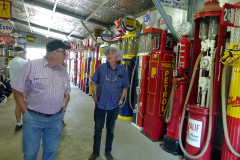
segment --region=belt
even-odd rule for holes
[[[47,117],[51,117],[52,116],[56,114],[46,114],[38,112],[37,112],[33,110],[28,109],[28,111],[32,112],[36,114],[42,115]]]

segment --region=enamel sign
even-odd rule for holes
[[[159,0],[159,2],[163,5],[168,7],[177,8],[185,10],[187,10],[188,6],[188,0]]]
[[[12,18],[11,15],[11,8],[12,6],[11,1],[0,1],[0,18],[7,19],[11,19]]]
[[[190,118],[188,119],[187,134],[186,139],[187,143],[195,147],[201,148],[200,147],[201,136],[202,128],[202,122],[200,121],[194,120]]]
[[[13,26],[10,21],[6,20],[1,20],[0,23],[0,32],[3,33],[8,34],[12,32],[13,32]]]

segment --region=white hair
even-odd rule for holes
[[[19,55],[24,53],[25,52],[21,51],[14,51],[14,56],[21,56]]]

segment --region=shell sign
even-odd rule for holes
[[[11,1],[0,1],[0,18],[7,19],[11,19],[12,18],[11,15],[11,10],[12,6]]]

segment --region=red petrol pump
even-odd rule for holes
[[[179,140],[180,146],[183,152],[186,159],[209,160],[211,159],[211,155],[213,143],[213,133],[214,135],[213,127],[215,123],[215,117],[217,113],[220,102],[220,96],[221,72],[222,66],[220,62],[220,53],[222,49],[224,49],[225,44],[226,28],[225,26],[220,25],[219,21],[220,19],[222,10],[217,0],[209,0],[204,4],[204,8],[197,12],[194,17],[195,19],[195,27],[193,49],[192,59],[192,63],[195,63],[193,70],[191,74],[191,79],[188,92],[185,101],[181,119],[181,124],[179,128]],[[185,148],[183,147],[182,140],[182,129],[186,108],[188,111],[188,119],[186,139]],[[197,80],[194,76],[199,75]],[[199,69],[198,73],[197,71],[198,67]],[[199,62],[201,62],[199,67]]]
[[[162,31],[163,30],[157,28],[149,27],[151,28],[143,29],[140,35],[139,36],[139,50],[137,55],[136,64],[136,76],[138,81],[135,88],[132,90],[137,93],[135,97],[134,96],[134,101],[135,107],[133,115],[133,120],[132,124],[136,127],[141,131],[143,130],[144,121],[144,117],[146,110],[147,98],[146,100],[147,94],[147,89],[149,70],[149,64],[151,52],[153,51],[155,41],[153,39],[154,35],[158,33],[159,35]]]
[[[167,133],[164,137],[163,142],[163,149],[168,152],[175,155],[181,155],[182,153],[179,143],[179,136],[178,138],[179,133],[178,133],[181,120],[182,113],[186,96],[187,94],[189,83],[188,77],[189,73],[190,52],[191,44],[190,40],[187,39],[189,33],[190,33],[192,26],[189,22],[187,22],[182,25],[181,31],[182,35],[183,38],[177,43],[177,52],[175,65],[175,69],[173,72],[174,79],[173,80],[172,89],[166,108],[164,112],[164,119],[167,124]],[[185,124],[183,128],[187,127],[186,126],[186,122],[185,120]],[[183,139],[185,139],[184,134],[182,138]]]
[[[83,55],[82,57],[83,53],[82,51],[79,51],[79,64],[78,77],[79,83],[78,81],[78,86],[81,90],[81,86],[82,80],[81,82],[82,70],[82,63]]]
[[[144,134],[148,137],[153,141],[162,140],[164,135],[166,131],[166,124],[163,119],[163,113],[170,93],[171,87],[172,76],[172,72],[174,68],[175,53],[173,51],[173,39],[168,33],[167,35],[167,30],[163,30],[160,38],[160,34],[156,34],[156,40],[154,50],[151,52],[149,68],[149,75],[147,99],[147,105],[146,112],[144,118],[143,134]]]

